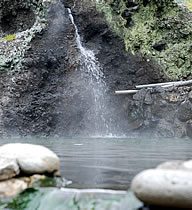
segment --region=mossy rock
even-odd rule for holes
[[[126,50],[131,52],[134,54],[139,54],[147,58],[148,61],[152,61],[160,65],[170,80],[177,80],[189,78],[192,78],[192,29],[191,24],[192,16],[191,12],[192,4],[191,0],[177,2],[173,0],[161,1],[152,0],[154,1],[138,0],[131,4],[134,1],[124,0],[119,1],[113,0],[101,0],[96,3],[97,11],[104,13],[107,22],[111,29],[115,31],[124,41]]]
[[[10,34],[4,37],[0,38],[0,40],[3,40],[12,41],[16,39],[16,34]]]
[[[0,14],[1,12],[3,16],[3,9],[5,6],[5,9],[8,13],[15,10],[19,7],[21,7],[21,9],[26,8],[30,8],[33,12],[35,16],[35,21],[31,28],[27,29],[23,31],[17,32],[13,34],[9,34],[3,33],[2,28],[1,26],[0,29],[0,52],[1,50],[0,59],[0,71],[5,71],[18,70],[22,69],[22,63],[25,53],[30,47],[31,42],[34,38],[34,37],[45,29],[47,25],[47,16],[49,8],[51,3],[47,0],[48,1],[39,2],[35,0],[21,0],[19,1],[10,2],[8,1],[3,1],[0,3],[1,9]],[[3,19],[0,20],[3,21]],[[5,24],[6,26],[6,21]]]

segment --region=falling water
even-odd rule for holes
[[[107,107],[106,100],[105,96],[106,96],[107,87],[105,83],[101,65],[100,64],[95,56],[94,52],[85,48],[82,44],[78,29],[74,21],[74,19],[71,13],[71,11],[68,7],[68,13],[71,21],[75,28],[76,39],[76,43],[78,48],[80,51],[80,60],[79,58],[80,66],[80,71],[82,71],[84,76],[86,74],[88,79],[87,80],[86,88],[89,88],[92,93],[93,101],[91,108],[88,112],[86,116],[88,120],[87,125],[89,127],[91,127],[92,133],[91,135],[98,136],[106,136],[111,135],[110,133],[109,122],[110,121],[107,116]]]

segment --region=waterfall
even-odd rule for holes
[[[109,122],[110,120],[107,115],[108,109],[107,110],[106,95],[107,87],[105,82],[104,79],[104,75],[102,71],[102,68],[95,55],[94,52],[86,48],[82,45],[81,38],[79,34],[78,29],[75,23],[70,9],[68,7],[67,9],[68,13],[72,24],[73,24],[75,29],[76,43],[78,48],[80,52],[80,59],[79,57],[80,69],[81,73],[82,71],[84,78],[86,74],[87,79],[86,88],[90,90],[93,98],[93,102],[90,109],[87,113],[86,120],[88,120],[86,126],[89,127],[89,130],[92,130],[91,135],[94,136],[107,136],[111,135],[110,130]]]

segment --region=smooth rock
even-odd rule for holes
[[[184,161],[179,160],[175,160],[173,161],[168,161],[161,164],[156,167],[159,169],[167,169],[182,170],[188,170],[188,171],[192,170],[192,160]]]
[[[188,160],[188,161],[183,162],[183,165],[186,169],[191,170],[192,170],[192,160]]]
[[[177,160],[179,161],[175,160],[174,161],[170,161],[164,162],[158,165],[157,168],[158,169],[170,169],[179,170],[184,169],[182,170],[186,169],[183,164],[185,162],[183,161]]]
[[[25,144],[17,143],[13,143],[15,144],[7,144],[0,147],[0,157],[15,159],[17,162],[19,166],[21,171],[26,174],[51,173],[58,170],[60,165],[59,159],[57,155],[53,152],[47,148],[39,145]]]
[[[42,175],[36,174],[31,176],[25,177],[13,178],[8,180],[2,181],[0,181],[0,198],[9,198],[15,196],[22,191],[30,187],[35,183],[38,183],[38,181],[45,180],[47,177],[44,175]]]
[[[13,177],[14,177],[20,173],[19,167],[17,163],[16,159],[12,159],[8,158],[0,157],[0,181],[3,180],[9,179]]]
[[[12,197],[16,195],[28,187],[26,182],[24,180],[14,179],[15,178],[8,180],[0,182],[0,198],[7,198]]]
[[[155,169],[150,169],[152,170],[147,170],[140,173],[134,178],[132,182],[131,187],[137,198],[138,198],[145,203],[151,205],[180,208],[192,208],[192,172],[188,171],[177,170]]]

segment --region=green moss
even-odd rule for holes
[[[0,71],[10,71],[18,70],[22,69],[22,63],[24,55],[26,50],[30,48],[30,43],[33,38],[44,29],[46,28],[47,20],[47,15],[50,2],[46,1],[40,2],[36,0],[24,0],[22,5],[26,7],[26,8],[30,7],[32,9],[36,16],[36,20],[33,26],[29,29],[25,31],[19,32],[15,34],[5,36],[1,38],[0,39],[1,50],[0,59]],[[3,41],[5,40],[9,41],[7,42]]]
[[[10,34],[4,37],[0,38],[0,40],[3,40],[12,41],[16,39],[16,34],[11,34],[13,35]]]
[[[178,4],[184,5],[186,7],[190,10],[192,10],[192,0],[177,0],[175,1],[179,3]]]
[[[29,203],[36,195],[38,191],[34,188],[31,188],[27,189],[22,192],[17,196],[10,202],[7,204],[6,209],[22,210],[27,209],[27,207]]]
[[[136,9],[132,12],[131,21],[127,18],[123,16],[124,12],[129,10],[126,5],[126,1],[121,0],[119,4],[118,1],[112,0],[110,2],[106,0],[100,0],[97,4],[97,10],[105,15],[106,20],[111,29],[121,36],[124,41],[126,50],[131,52],[134,54],[140,54],[160,65],[166,74],[170,79],[174,79],[192,78],[192,46],[191,42],[192,38],[192,29],[191,24],[189,21],[188,14],[172,0],[167,1],[166,4],[162,1],[152,1],[144,6],[143,1],[139,1]],[[165,43],[164,49],[158,50],[153,47],[155,44],[161,42]],[[185,6],[187,2],[187,7],[191,9],[192,1],[186,0]]]
[[[186,0],[187,2],[187,6],[189,10],[192,10],[192,1],[190,0]]]

